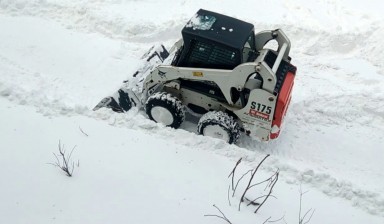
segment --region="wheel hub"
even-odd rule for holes
[[[217,138],[223,140],[229,143],[230,137],[226,130],[221,127],[222,126],[216,125],[209,125],[204,128],[203,133],[204,136],[209,136],[215,138]]]
[[[159,106],[156,106],[151,109],[151,114],[153,118],[157,123],[161,123],[167,126],[171,125],[173,122],[173,116],[171,112],[167,109],[163,107]]]

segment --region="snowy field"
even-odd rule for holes
[[[221,219],[203,215],[220,213],[211,205],[216,204],[234,224],[262,223],[270,217],[274,220],[285,217],[276,223],[298,223],[300,188],[304,191],[302,210],[316,209],[310,224],[338,223],[359,224],[384,224],[384,49],[384,21],[382,1],[334,0],[309,1],[299,0],[220,1],[186,0],[179,1],[127,0],[0,0],[0,134],[1,146],[0,223],[218,223],[226,223]],[[95,112],[91,110],[101,99],[117,89],[120,85],[138,66],[141,55],[155,43],[164,43],[168,48],[179,38],[181,28],[200,7],[254,23],[257,31],[282,28],[292,42],[291,56],[298,69],[292,100],[280,138],[265,144],[243,136],[237,145],[229,145],[218,140],[196,135],[194,122],[185,122],[179,130],[166,128],[147,119],[142,111],[132,110],[125,114],[117,114],[105,109]],[[267,154],[271,154],[261,168],[258,181],[269,176],[278,168],[281,172],[273,194],[277,198],[270,198],[257,214],[253,213],[255,207],[243,205],[239,213],[237,206],[242,193],[235,194],[228,204],[227,192],[230,181],[228,175],[239,158],[243,158],[236,177],[256,166]],[[76,146],[72,156],[76,162],[73,177],[69,178],[57,168],[49,164],[55,161],[53,153],[57,153],[59,139],[68,151]]]

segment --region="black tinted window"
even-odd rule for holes
[[[234,51],[229,50],[225,48],[212,44],[206,43],[199,41],[192,41],[191,45],[190,50],[187,56],[186,65],[188,67],[216,68],[219,69],[232,69],[239,64],[239,55]]]

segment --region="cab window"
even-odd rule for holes
[[[225,48],[215,44],[212,44],[201,41],[193,40],[191,43],[189,51],[186,57],[185,66],[188,67],[214,68],[217,69],[232,69],[237,66],[240,62],[240,55],[236,51]]]

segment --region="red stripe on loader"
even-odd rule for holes
[[[270,138],[273,139],[277,138],[279,135],[281,126],[291,99],[291,92],[294,84],[294,80],[295,76],[292,72],[288,72],[288,73],[285,78],[285,80],[278,97],[274,115],[274,120],[273,118],[272,125],[272,130],[276,130],[275,132],[270,134]],[[274,128],[273,127],[277,126],[278,129]]]

